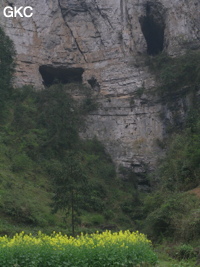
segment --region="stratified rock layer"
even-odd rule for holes
[[[116,165],[131,166],[137,172],[143,172],[146,164],[153,166],[160,151],[155,141],[163,138],[165,126],[160,119],[159,114],[162,108],[150,91],[155,85],[154,77],[150,73],[144,63],[144,58],[147,52],[153,55],[163,50],[172,55],[178,54],[187,48],[194,49],[199,48],[200,28],[200,2],[196,0],[152,0],[148,1],[144,0],[43,0],[34,2],[30,0],[6,0],[1,3],[2,10],[8,3],[18,7],[30,5],[34,8],[34,14],[32,18],[5,18],[1,15],[1,24],[10,38],[14,41],[17,53],[17,63],[16,74],[14,82],[16,86],[31,84],[40,89],[43,85],[43,80],[46,74],[47,82],[53,82],[53,79],[48,79],[48,71],[59,78],[58,69],[70,69],[65,73],[70,73],[71,77],[76,77],[78,70],[81,75],[80,79],[85,83],[90,85],[98,96],[99,106],[98,110],[90,114],[87,119],[87,129],[82,136],[91,138],[95,136],[103,142]],[[66,82],[74,79],[62,78]],[[42,71],[47,70],[43,77],[41,75]]]

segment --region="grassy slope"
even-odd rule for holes
[[[0,233],[13,233],[17,231],[27,229],[33,231],[41,229],[46,232],[62,229],[69,231],[70,225],[70,219],[65,225],[62,219],[63,213],[59,211],[57,215],[51,214],[50,202],[52,204],[53,189],[52,178],[54,178],[49,171],[56,161],[58,165],[62,165],[65,155],[69,148],[76,151],[76,144],[78,144],[78,150],[82,158],[82,162],[88,177],[90,189],[90,197],[85,207],[81,208],[82,212],[78,225],[78,230],[91,231],[102,228],[109,227],[116,229],[133,227],[133,224],[129,217],[124,214],[121,208],[127,199],[132,200],[132,193],[128,184],[118,180],[116,177],[115,168],[109,156],[105,152],[103,147],[96,139],[85,141],[75,139],[75,147],[71,138],[70,129],[67,138],[63,141],[60,136],[56,137],[51,144],[50,142],[55,135],[54,132],[50,135],[52,128],[58,127],[61,137],[66,129],[62,130],[62,123],[58,123],[56,106],[60,109],[60,103],[65,95],[67,103],[68,96],[57,86],[56,88],[51,88],[43,92],[38,105],[38,94],[30,88],[26,88],[16,89],[7,104],[6,120],[2,124],[0,130],[0,188],[1,195],[0,210],[1,216],[0,229]],[[49,98],[51,102],[49,95],[56,89],[58,96],[53,96],[52,101],[57,102],[55,106],[49,106],[47,110],[43,110],[43,99]],[[46,121],[50,121],[48,125],[38,123],[41,119],[40,115],[45,113]],[[61,90],[63,95],[59,99],[59,90]],[[66,124],[71,123],[70,118],[67,118]],[[65,112],[70,112],[67,106]],[[73,106],[73,110],[80,107]],[[53,108],[53,119],[51,116]],[[44,143],[49,145],[44,147]],[[41,113],[37,112],[39,108]]]

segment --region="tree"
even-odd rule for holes
[[[9,37],[5,35],[4,31],[0,28],[0,114],[4,110],[5,102],[10,96],[12,91],[11,80],[14,72],[15,62],[14,64],[15,51],[13,43],[9,38]]]
[[[85,200],[85,196],[88,189],[88,180],[81,162],[80,156],[73,151],[68,151],[64,160],[62,163],[58,161],[54,161],[52,165],[51,175],[53,178],[54,193],[53,200],[52,204],[53,212],[57,212],[59,210],[64,210],[66,218],[71,215],[71,222],[72,234],[74,237],[75,229],[75,225],[80,214],[80,209],[83,204]]]
[[[81,124],[81,117],[79,113],[78,103],[72,97],[69,92],[71,85],[66,85],[58,84],[48,88],[41,90],[38,94],[38,100],[37,100],[39,115],[38,121],[39,127],[46,129],[46,136],[42,143],[43,151],[50,155],[53,152],[49,153],[49,148],[56,154],[63,158],[64,151],[67,149],[72,149],[78,142],[79,137],[78,130]]]

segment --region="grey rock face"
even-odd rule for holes
[[[170,55],[175,55],[183,52],[188,47],[199,48],[200,32],[200,2],[196,0],[110,0],[42,0],[38,1],[24,0],[16,0],[13,4],[17,6],[24,6],[31,5],[34,9],[34,14],[32,18],[5,18],[1,16],[0,23],[10,37],[14,41],[17,53],[17,68],[14,82],[16,86],[26,84],[32,84],[40,89],[43,85],[43,78],[38,69],[47,69],[51,71],[55,68],[83,69],[82,79],[85,84],[89,84],[94,89],[94,93],[98,94],[99,109],[88,116],[87,121],[87,130],[80,135],[91,138],[97,136],[105,145],[117,166],[121,165],[132,168],[137,172],[144,172],[143,163],[153,166],[160,152],[155,140],[162,139],[165,131],[165,127],[158,114],[164,109],[150,92],[155,85],[154,77],[149,73],[148,69],[143,62],[146,52],[154,54],[163,49]],[[157,34],[153,42],[148,35],[149,31]],[[1,10],[9,3],[2,0]],[[156,51],[153,47],[161,42]]]

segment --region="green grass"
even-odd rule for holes
[[[191,267],[196,266],[195,263],[196,265],[196,261],[195,259],[191,260],[177,260],[170,257],[167,254],[163,253],[157,253],[158,259],[158,264],[155,266],[160,267]]]

